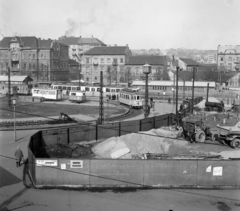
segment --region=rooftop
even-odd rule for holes
[[[100,47],[95,47],[85,52],[84,55],[125,55],[127,50],[128,50],[128,46],[104,46]]]
[[[199,63],[192,59],[188,58],[180,58],[178,59],[182,61],[188,66],[199,66]]]
[[[150,65],[165,65],[167,62],[167,56],[130,56],[128,62],[127,60],[126,65],[143,65],[147,63]]]
[[[96,38],[87,38],[77,37],[71,36],[69,37],[63,36],[59,38],[59,42],[60,41],[65,44],[67,45],[71,45],[86,44],[90,45],[93,44],[98,44],[103,46],[107,46],[103,42]]]
[[[4,37],[0,42],[0,48],[8,48],[11,41],[15,41],[19,43],[21,45],[19,46],[28,47],[33,47],[35,43],[36,46],[37,38],[34,36],[26,36],[24,37],[16,36],[14,37]]]
[[[34,80],[29,76],[25,75],[26,76],[10,76],[10,80],[13,82],[22,82],[26,79],[29,78],[30,80]],[[8,76],[0,75],[0,81],[8,81]]]

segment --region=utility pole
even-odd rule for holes
[[[10,67],[6,67],[8,68],[8,104],[10,108],[11,106],[11,81],[10,76],[11,78],[10,73],[11,75],[10,71]]]
[[[103,100],[103,73],[104,72],[100,71],[100,92],[99,107],[99,124],[103,124],[104,115]]]
[[[192,109],[191,113],[193,114],[194,102],[194,89],[195,75],[195,69],[193,66],[193,75],[192,88]]]

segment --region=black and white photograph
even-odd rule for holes
[[[181,211],[240,211],[240,0],[0,0],[0,211]]]

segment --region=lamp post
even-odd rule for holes
[[[115,85],[117,86],[118,75],[117,68],[118,65],[117,60],[114,60],[112,64],[113,68],[116,68],[116,78]]]
[[[145,81],[145,110],[144,117],[147,118],[149,114],[148,111],[148,74],[152,73],[151,72],[151,64],[150,66],[147,62],[144,66],[143,64],[143,72],[146,76]]]
[[[14,108],[14,139],[15,143],[17,139],[16,132],[16,122],[15,113],[16,99],[14,96],[12,99],[12,101]]]

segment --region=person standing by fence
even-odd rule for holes
[[[21,166],[21,161],[24,161],[24,156],[22,151],[18,145],[16,152],[15,150],[16,164],[17,167]]]

